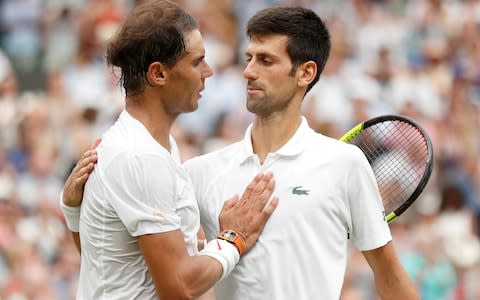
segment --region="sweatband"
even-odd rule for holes
[[[239,253],[236,247],[231,243],[227,241],[219,239],[215,239],[207,243],[205,247],[199,253],[199,255],[206,255],[211,257],[217,260],[221,265],[223,270],[219,281],[222,280],[229,275],[239,261],[240,257]]]
[[[66,224],[68,229],[73,232],[79,232],[79,225],[81,206],[73,207],[65,205],[63,201],[63,190],[60,196],[60,207],[65,217]]]

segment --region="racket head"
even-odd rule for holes
[[[390,223],[403,213],[419,196],[427,184],[433,169],[433,149],[431,141],[425,130],[413,120],[407,117],[398,115],[385,115],[370,119],[357,125],[340,138],[340,140],[358,146],[363,152],[372,167],[377,182],[384,206],[386,215],[386,220]]]

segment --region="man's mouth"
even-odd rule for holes
[[[248,85],[247,88],[247,92],[249,93],[253,93],[258,92],[262,90],[260,87],[251,85]]]

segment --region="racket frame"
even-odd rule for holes
[[[347,143],[364,130],[376,124],[391,121],[399,121],[407,123],[419,130],[425,141],[428,154],[426,164],[426,169],[418,185],[414,191],[404,203],[399,207],[386,215],[386,222],[391,223],[406,210],[416,199],[424,189],[428,182],[432,172],[434,159],[433,148],[431,141],[427,133],[421,126],[411,119],[402,115],[382,115],[365,121],[358,124],[342,136],[339,140]]]

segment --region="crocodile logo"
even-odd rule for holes
[[[309,195],[309,193],[310,191],[305,189],[301,189],[304,187],[302,186],[297,186],[292,189],[292,194],[297,195]]]

